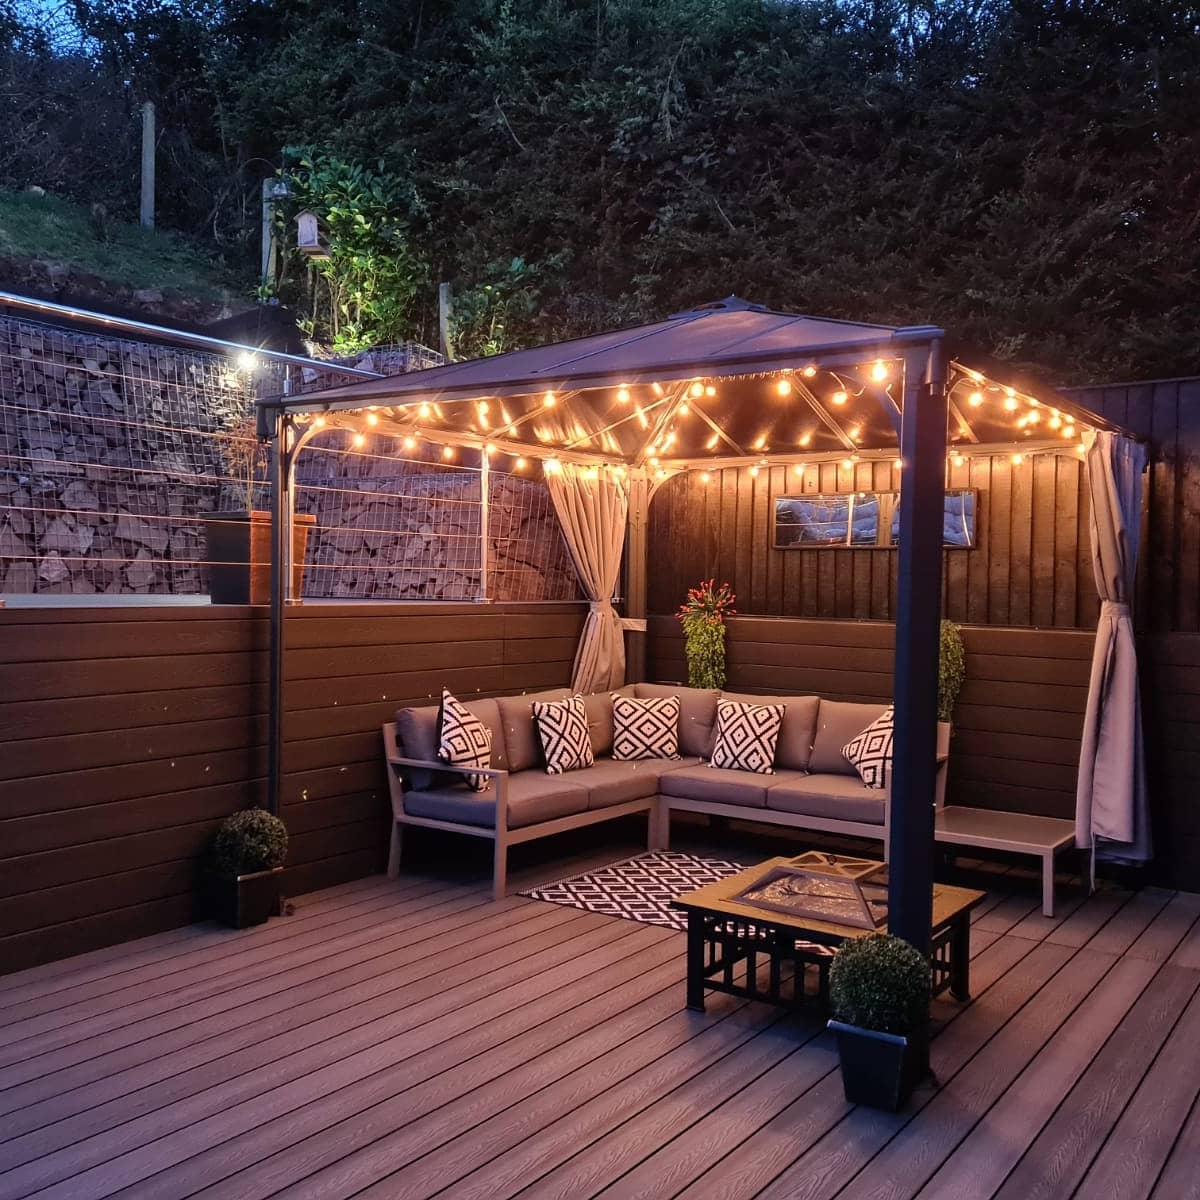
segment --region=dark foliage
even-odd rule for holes
[[[253,253],[259,180],[279,165],[283,146],[314,146],[407,180],[427,211],[411,233],[423,251],[424,297],[409,335],[433,337],[435,280],[477,289],[500,264],[519,258],[536,272],[538,306],[505,313],[506,342],[531,342],[647,318],[732,291],[784,308],[887,321],[936,321],[950,328],[962,348],[1075,381],[1200,371],[1200,314],[1191,297],[1200,260],[1200,7],[1153,0],[287,0],[72,0],[88,52],[63,58],[31,36],[10,34],[7,70],[23,79],[26,104],[0,139],[0,181],[86,191],[85,199],[130,197],[136,122],[111,136],[107,178],[90,134],[71,141],[50,97],[66,97],[75,71],[106,98],[74,116],[86,126],[155,98],[163,129],[163,222]],[[39,69],[58,81],[30,108]]]
[[[286,827],[280,819],[262,809],[253,808],[233,814],[222,823],[215,836],[212,849],[212,861],[217,874],[229,878],[282,866],[286,857],[288,841]]]
[[[880,1032],[908,1035],[919,1029],[927,1020],[930,995],[930,969],[928,961],[908,942],[885,933],[847,940],[839,949],[830,967],[830,1001],[834,1016],[845,1023]]]

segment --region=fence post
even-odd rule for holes
[[[140,224],[143,229],[153,230],[155,226],[155,153],[156,129],[155,106],[152,101],[146,101],[142,107],[141,186],[140,203]]]

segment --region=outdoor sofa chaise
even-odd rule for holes
[[[855,835],[887,842],[888,790],[868,788],[842,753],[842,747],[884,712],[886,705],[840,702],[809,696],[753,696],[641,682],[618,690],[637,698],[679,696],[679,759],[613,760],[613,704],[609,692],[585,697],[595,765],[553,776],[545,773],[532,708],[533,701],[566,699],[569,689],[473,701],[466,705],[491,731],[491,769],[450,768],[437,759],[439,706],[401,708],[395,722],[383,726],[393,817],[388,873],[398,875],[403,826],[425,826],[494,840],[494,895],[505,895],[508,846],[636,812],[648,814],[648,847],[667,848],[672,811],[688,811],[802,829]],[[707,760],[714,746],[718,699],[785,705],[772,774],[710,767]],[[486,792],[471,791],[461,779],[467,774],[487,774],[494,782]],[[937,806],[943,803],[947,755],[939,752]]]

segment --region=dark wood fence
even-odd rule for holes
[[[267,643],[266,611],[247,608],[0,609],[0,970],[9,970],[182,924],[193,919],[197,855],[223,816],[262,798],[265,774]],[[387,813],[378,728],[399,706],[431,696],[445,683],[463,695],[515,692],[568,682],[584,609],[573,605],[305,606],[288,614],[283,815],[291,832],[288,890],[295,895],[380,870],[386,853]]]
[[[898,489],[899,473],[890,462],[863,462],[850,470],[833,463],[808,468],[799,480],[787,467],[733,468],[712,472],[708,484],[694,471],[664,483],[650,508],[649,610],[671,612],[695,581],[711,577],[729,581],[737,595],[739,611],[756,614],[829,619],[888,620],[895,616],[896,551],[888,549],[774,549],[771,541],[774,500],[785,495]],[[1092,629],[1099,610],[1088,549],[1087,502],[1081,462],[1076,456],[1045,455],[1015,466],[1007,456],[980,457],[948,470],[948,485],[978,489],[977,547],[944,553],[944,612],[961,623]]]

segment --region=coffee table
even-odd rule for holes
[[[791,858],[777,857],[672,900],[672,906],[687,913],[687,1008],[703,1012],[706,990],[792,1007],[808,1004],[815,998],[805,991],[806,968],[815,967],[818,981],[815,999],[824,1007],[828,1001],[828,969],[834,950],[849,938],[866,936],[870,930],[772,911],[732,899],[776,868],[791,863]],[[932,995],[948,990],[960,1002],[970,1000],[969,960],[970,911],[984,899],[984,892],[938,884],[934,885],[931,941]],[[783,990],[785,966],[792,966],[794,980],[790,995]],[[766,987],[761,986],[757,977],[760,963],[768,966]],[[744,980],[738,980],[738,968],[745,966]]]

